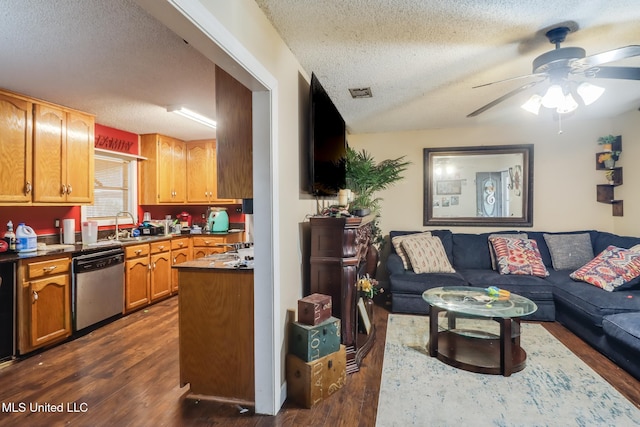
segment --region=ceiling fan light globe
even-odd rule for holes
[[[604,93],[605,89],[599,86],[594,85],[587,82],[583,82],[578,86],[577,91],[583,101],[585,105],[589,105],[597,100]]]
[[[560,114],[566,114],[576,110],[578,108],[578,104],[569,92],[564,98],[560,105],[556,108],[556,111]]]
[[[550,87],[542,98],[542,105],[547,108],[556,108],[560,106],[563,102],[565,97],[562,87],[559,85],[555,84]]]
[[[538,115],[539,113],[540,108],[542,104],[542,97],[537,94],[533,94],[523,105],[522,103],[521,108],[533,114]]]

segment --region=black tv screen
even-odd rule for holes
[[[309,150],[310,160],[309,165],[311,192],[317,196],[332,196],[337,194],[341,188],[345,188],[346,182],[346,127],[343,118],[314,74],[312,74],[310,92],[310,145]]]

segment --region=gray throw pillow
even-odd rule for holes
[[[583,266],[593,259],[594,257],[590,236],[587,232],[578,234],[543,234],[544,238],[549,249],[554,270],[565,270],[569,269],[574,270]]]

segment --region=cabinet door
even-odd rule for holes
[[[33,106],[31,102],[0,93],[0,203],[27,203],[31,201],[32,172],[32,112]]]
[[[188,142],[187,147],[187,203],[208,203],[211,197],[210,182],[211,182],[210,171],[214,163],[211,160],[211,151],[210,144],[205,141],[199,141],[195,142]]]
[[[150,277],[151,291],[151,301],[153,301],[170,295],[171,291],[171,260],[170,251],[153,254],[151,257],[151,273]]]
[[[172,265],[176,265],[187,261],[190,259],[189,254],[189,249],[185,248],[185,249],[172,250]],[[179,285],[178,284],[178,269],[172,269],[172,293],[178,292]]]
[[[33,202],[65,202],[65,194],[62,186],[67,176],[63,170],[63,160],[66,155],[65,145],[66,125],[66,114],[62,109],[46,105],[36,104],[34,110],[34,134],[33,195]]]
[[[54,342],[71,335],[70,284],[69,275],[59,275],[29,282],[29,287],[31,302],[29,307],[30,313],[30,345],[35,348]]]
[[[74,203],[91,203],[93,200],[94,178],[94,128],[95,130],[94,118],[91,116],[70,111],[67,115],[66,160],[64,168],[66,171],[66,201]]]
[[[158,136],[157,159],[157,176],[158,202],[163,203],[169,203],[173,202],[173,197],[174,193],[172,181],[173,165],[173,140],[167,137],[162,136]]]
[[[149,273],[150,267],[149,256],[125,260],[125,311],[130,311],[146,305],[150,303],[149,292]]]
[[[184,203],[186,200],[186,193],[187,189],[186,180],[186,146],[184,142],[179,140],[174,140],[172,148],[173,154],[172,177],[173,195],[172,203]]]

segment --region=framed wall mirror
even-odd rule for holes
[[[531,227],[533,223],[533,144],[499,146],[424,148],[424,225],[510,226]]]

